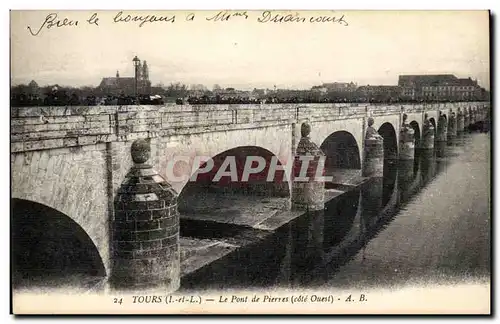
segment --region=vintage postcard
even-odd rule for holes
[[[244,10],[138,11],[116,9],[103,11],[14,10],[10,12],[10,64],[11,272],[12,314],[491,314],[491,166],[490,11],[464,11]]]

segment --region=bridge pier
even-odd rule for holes
[[[294,160],[292,183],[292,208],[297,209],[301,209],[313,211],[324,209],[325,190],[324,169],[325,155],[317,145],[310,140],[309,135],[312,127],[307,123],[303,123],[301,127],[301,138],[299,142]]]
[[[383,177],[384,161],[384,145],[383,147],[384,140],[382,136],[377,132],[373,126],[374,122],[374,119],[370,117],[368,120],[368,126],[365,137],[364,156],[363,170],[362,173],[363,177],[376,177],[381,178]]]
[[[436,153],[437,156],[440,157],[444,156],[447,140],[447,136],[448,124],[446,118],[442,113],[440,110],[439,114],[438,121],[437,133],[435,145]]]
[[[303,225],[299,231],[308,234],[304,238],[303,242],[297,242],[303,251],[299,267],[304,267],[321,259],[323,254],[323,240],[325,197],[324,165],[326,156],[316,144],[311,141],[309,137],[311,130],[311,126],[307,123],[301,124],[301,138],[297,147],[294,162],[292,176],[292,209],[305,211],[307,215],[306,219],[308,223]]]
[[[453,141],[454,141],[457,135],[457,126],[455,113],[450,111],[451,113],[449,118],[448,127],[447,137],[448,141],[448,145],[453,145]]]
[[[179,214],[177,208],[177,194],[167,182],[149,165],[145,164],[150,157],[150,144],[145,140],[136,140],[132,145],[131,152],[134,165],[126,176],[115,200],[115,216],[112,222],[112,265],[110,281],[110,288],[114,290],[132,291],[137,290],[157,291],[163,293],[170,293],[176,291],[180,285]]]
[[[460,108],[458,108],[457,119],[457,134],[459,134],[463,133],[464,129],[464,116]]]
[[[383,178],[384,156],[383,139],[379,138],[369,138],[365,140],[364,158],[363,171],[363,177],[378,177]]]
[[[414,137],[415,132],[406,122],[407,116],[405,113],[403,116],[403,123],[401,127],[400,133],[400,137],[399,142],[400,142],[399,155],[399,160],[408,161],[413,161],[415,157],[415,135]]]
[[[434,148],[435,138],[435,131],[434,126],[429,122],[427,112],[424,116],[424,122],[422,132],[422,137],[420,149],[423,151],[430,151],[432,152]]]
[[[464,131],[467,131],[470,124],[470,118],[469,113],[467,109],[468,108],[464,108],[463,118],[464,120]]]
[[[476,116],[474,111],[470,106],[469,108],[469,113],[470,121],[470,125],[471,125],[475,124],[476,120]]]

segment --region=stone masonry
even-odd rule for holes
[[[149,165],[145,164],[150,156],[150,147],[147,140],[136,140],[132,145],[131,154],[135,164],[127,175],[118,193],[115,204],[115,217],[113,223],[112,237],[113,247],[111,283],[113,287],[125,289],[144,288],[166,293],[176,291],[180,284],[179,217],[177,206],[177,194],[165,180]]]

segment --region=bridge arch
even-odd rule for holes
[[[398,148],[397,137],[396,132],[392,124],[388,122],[385,122],[379,127],[378,132],[383,138],[384,154],[384,160],[396,160],[398,156]]]
[[[268,150],[257,146],[239,146],[220,153],[201,163],[199,168],[193,173],[180,192],[178,199],[178,209],[182,218],[193,220],[200,220],[249,226],[252,222],[245,213],[253,213],[252,208],[257,208],[262,211],[273,209],[287,209],[290,197],[290,189],[287,172],[279,169],[285,168],[278,157]],[[191,229],[181,226],[181,232],[186,233]],[[255,173],[248,172],[248,167],[255,168]]]
[[[326,155],[325,168],[328,173],[340,169],[361,169],[360,150],[355,138],[352,134],[346,131],[336,131],[328,136],[321,145],[320,148]]]
[[[14,287],[25,288],[48,285],[56,288],[64,282],[72,286],[82,285],[86,286],[106,276],[106,269],[98,249],[94,242],[83,228],[70,217],[51,207],[33,201],[13,198],[11,213],[11,232],[13,281]]]

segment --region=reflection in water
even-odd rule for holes
[[[362,231],[365,232],[371,230],[376,224],[378,220],[378,216],[383,207],[382,201],[383,195],[383,178],[373,178],[367,185],[363,186],[362,193],[362,215],[361,219],[362,223]]]
[[[475,134],[472,143],[467,144],[460,156],[443,159],[436,159],[429,153],[426,159],[421,159],[421,176],[414,181],[427,184],[404,205],[398,204],[398,210],[383,227],[383,231],[375,229],[366,235],[369,242],[359,250],[353,253],[343,265],[330,272],[330,278],[324,287],[336,287],[365,288],[371,286],[389,286],[411,284],[423,282],[462,282],[474,278],[488,280],[490,275],[489,242],[490,224],[488,188],[487,182],[489,165],[488,154],[489,147],[486,136]],[[446,153],[452,153],[457,150],[450,148]]]
[[[359,188],[358,190],[353,190],[344,194],[341,199],[333,199],[325,204],[324,223],[324,247],[327,249],[337,244],[343,240],[352,228],[358,209],[360,194]]]
[[[300,270],[309,268],[321,260],[323,242],[324,210],[310,212],[299,218],[294,222],[292,226],[293,244],[294,246],[292,260],[292,268]]]
[[[382,205],[385,207],[388,203],[394,192],[397,176],[397,160],[389,159],[384,160],[383,183],[383,190]]]
[[[424,185],[428,183],[432,178],[436,169],[436,159],[433,150],[422,150],[421,155],[420,161],[421,175],[421,181],[422,185]]]
[[[445,157],[446,149],[446,141],[436,141],[435,144],[435,148],[436,156],[440,158]]]
[[[420,165],[420,157],[422,153],[422,149],[416,147],[415,149],[414,160],[413,173],[416,175],[418,173]]]
[[[399,202],[402,203],[406,202],[409,198],[409,193],[413,183],[414,178],[414,161],[410,160],[401,160],[398,164],[398,177],[397,177],[399,196]]]

